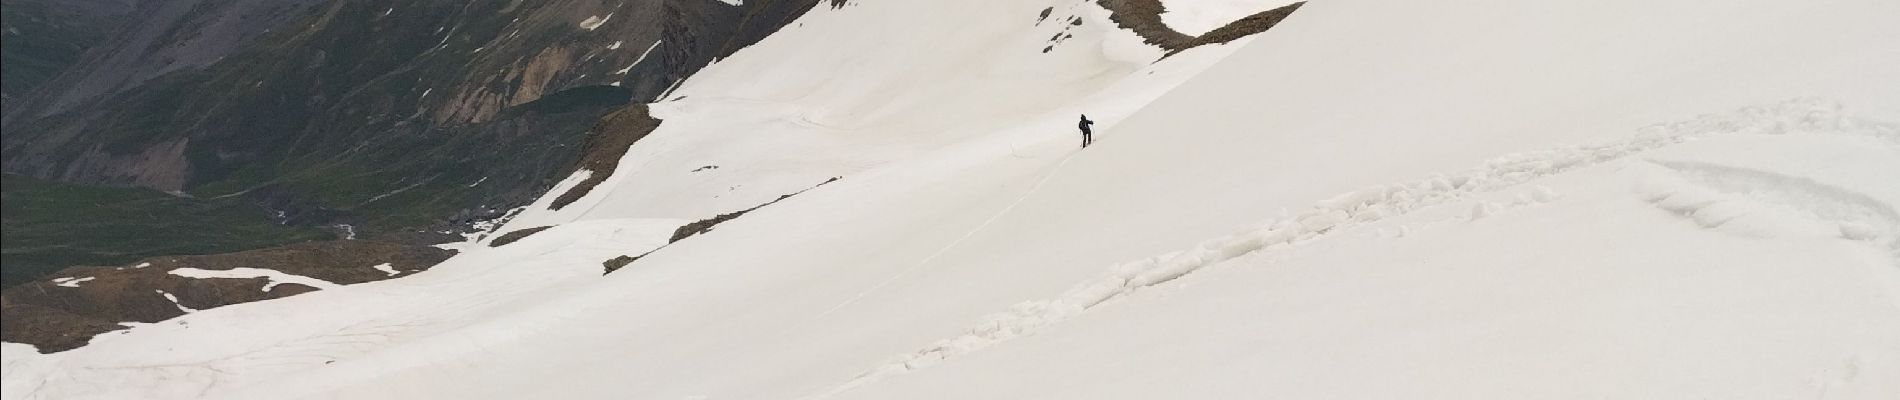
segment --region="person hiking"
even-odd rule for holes
[[[1092,136],[1091,125],[1095,122],[1088,119],[1084,113],[1080,119],[1077,126],[1081,132],[1083,140],[1082,143],[1082,147],[1085,148],[1092,143]]]

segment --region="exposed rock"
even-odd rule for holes
[[[840,177],[833,177],[812,187],[789,194],[783,195],[769,202],[743,210],[722,214],[683,225],[675,230],[668,243],[678,242],[692,236],[709,232],[716,226],[724,222],[732,220],[752,211],[774,204],[778,202],[824,185],[837,181]]]
[[[546,230],[552,228],[552,226],[540,226],[512,231],[499,236],[494,239],[490,242],[490,247],[498,247],[513,243],[529,236]]]
[[[0,56],[0,89],[0,108],[11,111],[16,109],[16,101],[28,96],[42,85],[78,62],[87,50],[104,42],[117,27],[122,26],[137,5],[133,0],[6,0],[0,10]]]
[[[128,17],[116,19],[127,26],[102,28],[109,32],[118,32],[88,51],[82,58],[45,85],[49,89],[23,100],[25,107],[9,108],[7,119],[44,117],[62,112],[95,98],[128,90],[167,73],[204,67],[216,62],[259,39],[273,28],[279,27],[301,17],[316,0],[266,0],[244,1],[186,0],[126,1],[106,8],[115,8],[135,5]],[[15,114],[27,111],[33,115]]]
[[[557,210],[582,198],[616,171],[620,159],[633,144],[659,127],[661,121],[651,117],[646,104],[635,104],[610,114],[589,133],[582,148],[582,156],[568,172],[587,170],[592,172],[588,178],[563,193],[550,203],[550,208]]]
[[[609,274],[632,263],[641,257],[622,255],[603,262],[604,270],[603,275]]]
[[[1131,31],[1143,38],[1144,42],[1162,48],[1169,56],[1191,48],[1212,44],[1222,44],[1271,29],[1305,3],[1300,2],[1265,11],[1240,19],[1196,37],[1181,33],[1167,26],[1159,16],[1167,11],[1160,0],[1097,0],[1098,4],[1110,11],[1110,20],[1120,27]],[[1081,20],[1074,20],[1078,25]]]
[[[1248,16],[1206,33],[1188,42],[1183,48],[1170,51],[1169,55],[1191,48],[1211,44],[1224,44],[1240,38],[1267,31],[1285,19],[1306,2],[1298,2],[1292,4],[1265,11]]]
[[[623,255],[603,262],[604,270],[603,275],[609,274],[622,268],[648,255],[661,250],[672,244],[693,236],[709,232],[719,224],[735,219],[750,212],[778,202],[824,185],[837,181],[840,177],[833,177],[812,187],[792,193],[783,195],[772,201],[743,210],[722,214],[690,223],[677,228],[666,244],[637,256],[631,256]]]
[[[1097,0],[1098,4],[1110,11],[1110,20],[1120,27],[1131,31],[1143,38],[1144,42],[1171,51],[1185,48],[1186,44],[1195,38],[1176,31],[1164,23],[1160,16],[1166,10],[1160,0]]]

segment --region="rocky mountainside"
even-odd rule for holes
[[[20,173],[6,182],[9,239],[4,310],[9,320],[32,322],[4,332],[7,340],[59,351],[84,345],[93,335],[177,316],[181,308],[201,309],[304,293],[321,287],[259,292],[248,286],[274,285],[257,279],[217,279],[210,282],[244,287],[206,289],[172,271],[182,268],[228,271],[251,268],[344,285],[396,277],[367,268],[393,262],[404,272],[424,269],[452,253],[426,245],[545,193],[553,179],[584,169],[590,177],[549,196],[557,210],[611,177],[626,149],[661,125],[646,107],[693,72],[779,29],[819,2],[761,2],[739,7],[708,1],[649,2],[640,8],[569,3],[564,7],[497,2],[462,6],[420,4],[381,8],[345,1],[319,7],[288,3],[270,10],[304,7],[312,14],[282,28],[247,25],[223,28],[236,39],[212,41],[201,34],[174,46],[132,46],[122,42],[159,40],[145,33],[226,20],[249,20],[256,9],[214,2],[184,18],[157,18],[127,29],[127,40],[91,54],[89,60],[119,58],[141,67],[190,47],[202,48],[173,72],[156,73],[82,65],[59,79],[93,85],[54,85],[40,92],[33,107],[13,110],[11,123],[76,134],[10,134],[7,162]],[[1222,41],[1183,35],[1160,23],[1158,2],[1099,1],[1114,22],[1171,52]],[[1224,29],[1245,35],[1264,31],[1300,5],[1296,2],[1234,23]],[[242,251],[317,238],[324,228],[340,239]],[[496,247],[534,232],[527,228],[492,240]],[[186,87],[237,86],[219,96]],[[1079,16],[1059,16],[1049,24],[1081,25]],[[743,214],[740,210],[696,223],[708,225]],[[142,116],[151,126],[133,126],[116,119]],[[93,129],[106,124],[133,129],[126,132]],[[117,155],[114,145],[146,155]],[[254,135],[244,127],[275,127]],[[71,98],[84,99],[81,106],[62,106]]]
[[[10,112],[16,101],[72,65],[93,46],[99,43],[135,9],[136,3],[130,0],[0,0],[0,65],[6,66],[0,73],[0,103]]]
[[[431,247],[536,197],[577,168],[612,160],[656,123],[641,107],[704,66],[772,34],[814,6],[843,7],[839,0],[787,0],[729,3],[705,0],[481,0],[49,1],[8,0],[4,156],[7,240],[4,253],[6,339],[55,351],[83,345],[94,334],[176,316],[185,306],[199,309],[285,296],[322,288],[306,286],[259,292],[259,279],[196,280],[175,276],[176,268],[225,271],[253,268],[345,285],[394,277],[369,267],[393,263],[399,271],[420,271],[454,252]],[[645,126],[622,126],[613,115],[639,116]],[[34,33],[55,28],[69,40],[59,43]]]
[[[6,177],[7,255],[81,248],[94,253],[219,253],[89,262],[0,292],[0,399],[653,399],[1735,398],[1892,399],[1900,372],[1900,146],[1900,57],[1890,57],[1900,1],[1627,1],[959,0],[822,3],[730,57],[706,56],[686,80],[636,76],[680,37],[594,38],[623,24],[700,18],[688,12],[646,22],[614,4],[540,9],[523,1],[442,5],[423,17],[392,4],[325,0],[209,66],[164,74],[129,90],[20,122],[40,127],[149,94],[143,88],[181,76],[221,83],[222,97],[181,90],[156,124],[186,117],[184,180],[175,190],[146,178],[55,166]],[[767,12],[768,0],[654,3]],[[630,76],[601,80],[591,60],[617,52],[607,73]],[[516,208],[504,188],[541,193]],[[283,128],[250,144],[235,131]],[[473,232],[454,242],[430,244],[430,236]],[[736,13],[738,28],[771,18]],[[561,34],[532,37],[534,20]],[[168,244],[217,243],[216,251]]]
[[[66,184],[144,187],[201,199],[240,199],[261,207],[257,212],[288,226],[344,226],[362,237],[449,231],[470,220],[492,217],[539,194],[575,165],[589,131],[601,117],[628,104],[650,101],[695,71],[779,29],[821,0],[758,1],[737,5],[705,0],[598,1],[292,0],[247,1],[193,0],[139,3],[123,27],[36,90],[8,103],[2,141],[5,172]],[[150,254],[120,254],[87,262],[119,263]],[[31,265],[43,270],[64,265]]]

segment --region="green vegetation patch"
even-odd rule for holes
[[[75,265],[121,265],[149,256],[207,254],[244,250],[312,240],[330,239],[333,235],[317,228],[279,225],[272,217],[271,211],[240,198],[202,199],[178,197],[149,189],[83,186],[54,183],[16,175],[6,175],[0,181],[0,230],[4,230],[4,240],[0,242],[0,285],[11,287]]]

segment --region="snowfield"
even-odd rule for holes
[[[548,196],[494,231],[554,227],[500,248],[473,239],[457,257],[421,273],[262,302],[216,308],[102,337],[77,350],[41,356],[25,345],[5,344],[2,397],[9,399],[184,399],[639,398],[672,399],[1622,398],[1891,399],[1900,389],[1900,106],[1899,3],[1879,0],[1765,1],[1313,1],[1264,35],[1162,57],[1088,1],[862,1],[841,9],[817,8],[787,29],[697,74],[652,108],[662,127],[629,149],[613,176],[576,203],[551,211]],[[682,224],[762,204],[833,178],[842,178],[672,244],[666,240]],[[1083,112],[1096,122],[1098,145],[1079,151],[1073,120]],[[644,254],[638,261],[602,277],[603,260]],[[555,188],[556,195],[593,173],[584,170]]]

